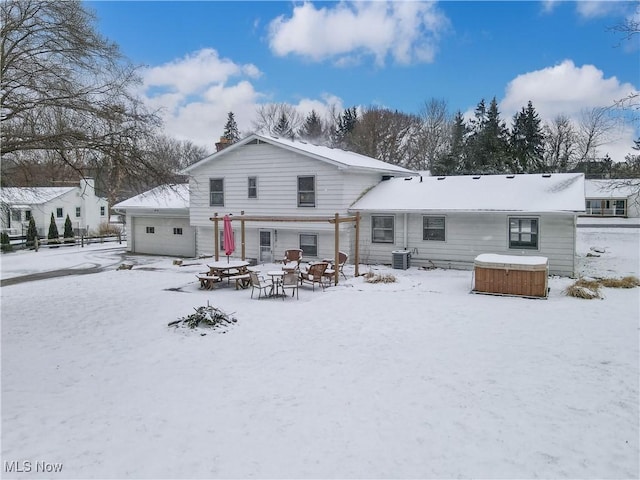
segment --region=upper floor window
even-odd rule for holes
[[[210,206],[224,206],[224,182],[223,178],[215,178],[210,180]]]
[[[11,220],[14,221],[18,222],[21,221],[22,216],[21,215],[21,210],[17,209],[11,209]]]
[[[394,216],[372,216],[372,243],[394,243]]]
[[[257,177],[248,177],[248,198],[257,198]]]
[[[75,216],[77,217],[81,217],[81,207],[76,207],[75,210]]]
[[[146,233],[149,234],[154,234],[155,232],[155,227],[153,227],[147,226],[146,229]]]
[[[423,216],[423,240],[436,241],[445,241],[445,216]]]
[[[63,218],[63,208],[57,208],[56,211],[56,217],[59,218]]]
[[[173,234],[176,235],[182,235],[183,233],[183,229],[178,227],[174,227],[173,230]]]
[[[509,220],[509,248],[517,248],[538,249],[538,218],[517,218],[511,217]]]
[[[105,206],[101,206],[100,209],[100,214],[101,216],[105,216],[106,212],[106,208]]]
[[[315,207],[315,176],[298,176],[298,207]]]

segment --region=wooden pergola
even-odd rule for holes
[[[341,216],[337,213],[333,216],[256,216],[246,215],[243,210],[239,217],[230,216],[231,221],[240,221],[241,225],[241,250],[242,260],[245,260],[245,222],[294,223],[302,222],[311,223],[319,223],[328,222],[335,225],[334,242],[334,258],[336,262],[339,257],[340,243],[340,236],[339,227],[341,223],[351,222],[355,224],[355,250],[354,254],[355,276],[359,276],[359,239],[360,217],[359,212],[352,216]],[[214,222],[214,238],[215,260],[219,261],[219,222],[224,220],[216,213],[209,219]],[[334,271],[334,284],[338,285],[339,272],[336,264]]]

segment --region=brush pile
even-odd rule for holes
[[[181,326],[185,326],[191,329],[195,329],[197,327],[207,327],[215,329],[227,327],[236,323],[237,319],[221,310],[211,305],[207,301],[207,306],[194,307],[195,313],[189,315],[169,323],[168,326],[173,326],[177,327]]]

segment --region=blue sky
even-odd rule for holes
[[[211,150],[222,133],[228,110],[234,112],[241,131],[250,130],[257,105],[282,101],[296,106],[303,115],[313,109],[327,116],[330,109],[375,105],[417,114],[425,102],[433,98],[446,100],[451,111],[471,112],[480,100],[496,97],[505,121],[531,100],[545,122],[562,113],[577,120],[584,109],[606,106],[640,87],[639,41],[621,43],[621,37],[608,29],[637,12],[638,2],[380,2],[154,2],[104,1],[86,3],[97,14],[99,32],[120,46],[123,54],[142,67],[143,84],[139,92],[152,108],[161,108],[167,132],[177,138],[188,139]],[[602,151],[621,161],[639,132],[638,125],[620,125]]]

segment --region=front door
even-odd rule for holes
[[[273,235],[272,230],[259,230],[259,263],[273,263],[273,247],[272,243]]]

